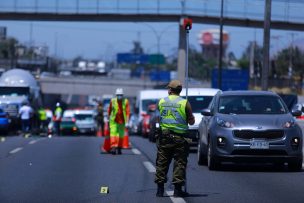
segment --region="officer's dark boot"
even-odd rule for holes
[[[110,152],[111,154],[116,155],[116,148],[112,148]]]
[[[175,184],[175,187],[173,196],[176,197],[185,197],[189,196],[189,193],[186,192],[182,190],[182,185],[180,184]]]
[[[122,153],[122,151],[120,147],[118,147],[117,150],[117,154],[121,155]]]
[[[164,195],[164,184],[160,183],[158,183],[157,191],[156,196],[159,197],[163,197]]]

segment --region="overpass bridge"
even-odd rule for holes
[[[124,88],[124,94],[128,97],[136,97],[138,91],[146,89],[154,89],[158,87],[164,88],[168,83],[158,83],[154,81],[148,80],[144,80],[135,78],[129,79],[119,79],[108,77],[98,76],[100,77],[86,76],[74,76],[70,77],[48,77],[40,78],[39,81],[41,88],[42,93],[45,94],[73,95],[83,95],[85,96],[96,95],[113,94],[117,88]],[[189,82],[189,87],[210,87],[210,83],[193,83]]]

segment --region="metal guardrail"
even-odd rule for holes
[[[171,15],[181,14],[196,16],[203,16],[218,17],[220,14],[220,8],[221,0],[184,0],[184,8],[182,5],[183,0],[101,0],[22,0],[0,0],[0,12],[27,13],[47,13],[70,14],[166,14]],[[264,16],[264,0],[224,0],[224,16],[228,18],[240,18],[254,20],[263,20]],[[302,10],[304,2],[300,0],[272,0],[272,20],[277,21],[300,23],[304,22],[304,13]]]

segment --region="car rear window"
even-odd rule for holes
[[[92,120],[93,119],[93,115],[91,114],[76,114],[75,116],[76,120]]]
[[[220,97],[219,103],[218,110],[219,113],[228,114],[284,114],[288,112],[284,105],[282,100],[278,97],[265,95],[234,95],[232,96],[224,96]]]

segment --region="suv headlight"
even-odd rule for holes
[[[227,128],[231,128],[234,127],[234,124],[231,122],[223,120],[224,119],[217,118],[216,121],[219,126]]]

